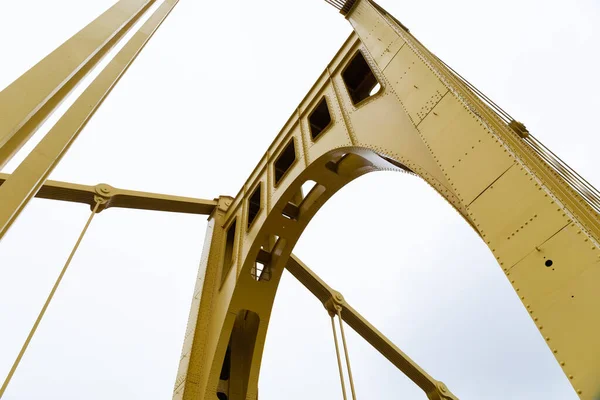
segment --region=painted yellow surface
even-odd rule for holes
[[[287,268],[333,312],[338,314],[419,386],[430,399],[456,399],[445,385],[429,376],[290,253],[310,220],[325,202],[351,180],[372,171],[393,170],[419,175],[455,208],[487,244],[581,399],[593,399],[600,394],[600,342],[596,334],[600,326],[599,265],[600,220],[596,205],[584,196],[578,181],[541,153],[527,132],[501,114],[414,38],[399,22],[370,0],[328,1],[342,11],[354,30],[280,131],[235,198],[221,196],[218,201],[201,203],[212,211],[174,391],[174,399],[257,399],[261,359],[275,294],[283,269]],[[24,204],[35,194],[92,113],[76,102],[63,118],[61,135],[51,132],[0,189],[0,234],[6,231]],[[97,106],[176,2],[165,2],[125,50],[125,64],[110,64],[84,99]],[[128,17],[117,13],[103,34],[107,37],[115,33],[118,18]],[[315,109],[325,99],[328,115],[316,118]],[[0,138],[12,135],[20,124],[11,122]],[[250,198],[260,186],[260,205],[251,205]],[[27,108],[33,111],[43,100],[41,93]],[[301,188],[306,181],[316,182],[312,189],[304,193]],[[105,42],[82,45],[89,53]],[[140,208],[150,194],[137,193]],[[65,79],[57,79],[53,87],[58,91]],[[10,98],[11,92],[4,91],[0,98]],[[138,11],[131,7],[130,18]]]

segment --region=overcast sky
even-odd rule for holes
[[[50,178],[88,184],[104,182],[117,187],[206,198],[235,194],[281,127],[351,31],[350,25],[323,0],[181,1],[80,136]],[[576,399],[575,394],[487,247],[446,201],[415,176],[384,172],[365,175],[336,194],[315,217],[293,251],[357,309],[434,377],[441,380],[461,399]],[[171,396],[206,226],[206,217],[142,211],[110,209],[95,219],[4,398],[8,399],[167,399]],[[595,185],[600,185],[598,146],[600,4],[595,0],[506,0],[498,3],[469,0],[378,1],[401,21],[428,47],[523,123],[540,139]],[[90,212],[86,206],[34,199],[0,244],[0,376],[3,380]],[[281,282],[270,326],[259,383],[260,400],[341,398],[329,318],[321,304],[286,272]],[[0,89],[6,85],[115,2],[111,0],[24,0],[0,2]],[[359,399],[425,399],[420,390],[348,328],[350,356]],[[14,170],[15,161],[1,172]]]

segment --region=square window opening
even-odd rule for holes
[[[332,121],[330,113],[327,102],[325,97],[323,97],[315,109],[313,110],[308,119],[310,127],[311,135],[313,142],[322,133],[328,128]]]
[[[221,279],[221,286],[225,280],[227,275],[233,264],[233,258],[235,241],[236,231],[236,220],[230,225],[227,231],[225,248],[223,260]]]
[[[261,209],[261,189],[262,183],[259,183],[258,185],[248,200],[248,217],[247,226],[249,229],[256,218]]]
[[[275,185],[277,185],[289,170],[296,160],[295,148],[294,139],[292,139],[284,149],[280,155],[276,160],[274,164],[275,181]]]
[[[251,269],[251,274],[252,278],[256,281],[268,281],[271,279],[270,260],[257,259],[254,264],[254,265]]]
[[[375,94],[379,85],[379,84],[373,72],[369,66],[362,53],[359,50],[342,73],[342,77],[354,105],[359,103]]]

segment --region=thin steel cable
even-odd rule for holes
[[[472,90],[481,98],[502,117],[506,118],[505,122],[509,122],[513,119],[511,115],[505,111],[465,78],[456,71],[437,56],[433,55],[436,59],[452,72],[456,77],[464,83]]]
[[[325,1],[331,5],[333,5],[336,9],[341,10],[341,9],[343,6],[344,5],[339,3],[341,2],[334,0],[327,0]]]
[[[348,372],[350,384],[352,395],[353,400],[356,400],[356,396],[353,379],[351,369],[350,361],[347,346],[343,327],[343,323],[341,315],[341,311],[338,307],[337,312],[339,322],[343,345],[344,349]]]
[[[3,396],[19,364],[43,317],[56,291],[82,240],[91,222],[99,207],[100,203],[98,200],[95,206],[83,229],[66,262],[51,291],[34,324],[10,370],[0,390],[0,399]]]
[[[529,137],[524,141],[547,163],[577,192],[598,212],[600,212],[600,192],[566,163],[541,142],[530,134]],[[505,111],[482,92],[442,60],[434,55],[434,57],[470,89],[492,108],[503,120],[508,123],[513,120],[513,117]]]
[[[583,197],[586,202],[597,212],[600,213],[600,192],[585,179],[574,170],[534,136],[529,134],[525,141],[544,161],[562,177],[567,184]],[[503,120],[508,124],[515,119],[509,113],[505,111],[455,70],[434,54],[432,53],[433,57],[457,77],[459,81],[464,84],[471,90],[499,116]]]
[[[600,192],[567,164],[542,143],[530,134],[530,139],[525,141],[547,162],[579,193],[599,212]],[[501,108],[482,92],[442,60],[434,55],[435,58],[439,61],[472,90],[498,113],[500,117],[508,118],[508,122],[513,120],[512,116]]]
[[[600,192],[592,185],[580,175],[566,163],[559,158],[559,157],[540,141],[531,134],[529,136],[532,142],[536,143],[540,147],[542,148],[552,156],[556,159],[578,179],[581,183],[589,188],[589,190],[593,192],[596,196],[600,196]]]
[[[600,197],[597,190],[559,158],[540,142],[537,140],[529,140],[530,138],[525,142],[527,142],[534,151],[547,163],[577,192],[598,212],[600,211]]]
[[[332,328],[334,340],[336,352],[339,371],[341,386],[344,400],[347,400],[344,378],[339,347],[336,330],[335,326],[334,317],[332,314],[331,317]]]
[[[555,171],[559,173],[562,177],[568,180],[577,191],[577,189],[581,192],[580,194],[588,196],[589,199],[596,199],[597,197],[578,177],[571,172],[561,163],[559,159],[552,157],[552,155],[545,151],[541,148],[537,147],[538,145],[532,142],[531,144],[539,155],[553,167]]]

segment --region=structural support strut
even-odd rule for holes
[[[330,287],[311,270],[296,256],[292,254],[285,268],[322,302],[329,312],[340,317],[340,322],[344,321],[377,350],[424,391],[430,400],[457,400],[458,398],[452,394],[443,382],[435,380],[372,325],[346,302],[341,294]]]
[[[210,200],[138,191],[116,188],[106,184],[99,184],[95,186],[85,185],[59,181],[47,180],[37,193],[35,197],[47,199],[88,204],[92,208],[96,206],[95,197],[99,196],[106,200],[100,205],[98,212],[111,208],[122,208],[152,210],[205,215],[209,215],[217,205],[217,200]],[[0,188],[11,175],[0,173]]]

